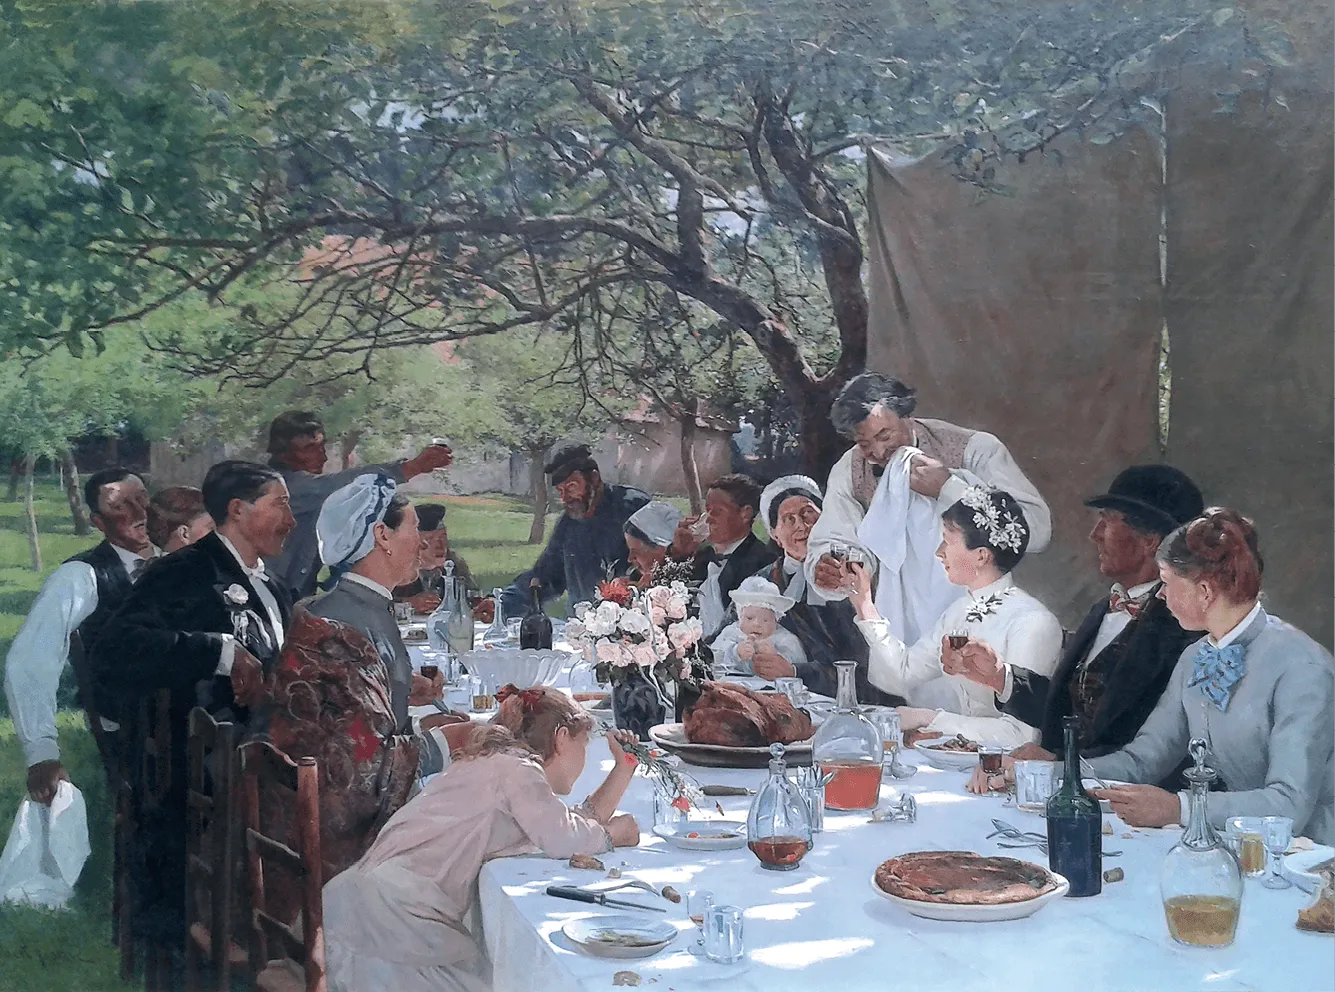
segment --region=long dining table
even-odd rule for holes
[[[561,930],[570,919],[624,912],[546,896],[552,882],[598,888],[609,884],[602,872],[572,869],[564,862],[535,857],[497,860],[484,865],[479,882],[483,929],[498,992],[604,990],[625,970],[639,976],[640,987],[667,990],[721,989],[763,992],[911,988],[918,992],[1071,992],[1268,991],[1321,992],[1335,988],[1335,940],[1295,929],[1296,915],[1312,898],[1295,887],[1276,891],[1246,879],[1237,938],[1230,947],[1211,949],[1181,946],[1169,937],[1158,891],[1164,857],[1181,835],[1180,828],[1134,829],[1107,813],[1114,832],[1104,838],[1106,850],[1122,852],[1103,864],[1124,869],[1125,880],[1106,884],[1098,897],[1055,899],[1026,920],[986,923],[953,923],[921,919],[876,894],[872,880],[876,866],[890,857],[919,850],[957,850],[1024,858],[1047,866],[1038,850],[1005,850],[988,838],[994,817],[1026,831],[1043,832],[1043,818],[1006,805],[1000,796],[973,796],[965,791],[966,773],[924,766],[913,779],[882,781],[883,800],[902,789],[916,796],[917,823],[869,822],[868,813],[828,813],[812,849],[794,871],[767,871],[747,848],[707,853],[677,850],[652,833],[652,782],[637,774],[620,805],[641,823],[641,844],[604,855],[604,865],[659,888],[709,889],[717,902],[743,908],[745,958],[737,965],[714,964],[697,952],[697,930],[688,919],[685,899],[679,905],[629,888],[619,896],[666,907],[667,913],[644,912],[644,917],[665,918],[681,931],[670,946],[649,959],[624,961],[588,956]],[[588,765],[569,798],[576,802],[595,789],[612,765],[604,739],[590,745]],[[701,783],[759,787],[767,773],[763,771],[681,767]],[[719,799],[728,818],[745,820],[749,798]]]
[[[912,779],[882,779],[882,802],[908,791],[918,804],[916,823],[870,822],[869,814],[827,812],[812,849],[794,871],[765,870],[747,848],[705,853],[675,849],[653,833],[653,782],[637,773],[619,806],[641,824],[641,844],[602,855],[604,866],[660,889],[669,884],[683,896],[679,904],[629,888],[615,895],[667,910],[632,914],[671,922],[680,932],[668,948],[645,960],[613,960],[587,955],[561,931],[571,919],[627,913],[545,895],[546,886],[556,883],[598,889],[617,884],[600,871],[573,869],[565,862],[539,857],[500,859],[484,865],[478,882],[481,919],[497,992],[582,992],[610,989],[619,973],[632,972],[642,989],[777,992],[834,989],[850,992],[908,985],[916,992],[1256,992],[1335,992],[1335,939],[1295,928],[1296,913],[1313,898],[1296,887],[1276,891],[1246,879],[1236,940],[1222,949],[1177,945],[1168,934],[1160,897],[1160,875],[1166,854],[1181,836],[1181,828],[1133,829],[1111,813],[1103,817],[1113,832],[1104,837],[1105,870],[1120,866],[1125,876],[1094,897],[1057,899],[1024,920],[959,924],[919,918],[878,895],[872,880],[876,867],[888,858],[914,851],[954,850],[1018,857],[1047,866],[1040,851],[1003,849],[991,835],[995,818],[1024,831],[1043,832],[1043,818],[1008,805],[999,795],[975,796],[966,791],[967,773],[933,768],[911,748],[900,759],[920,768]],[[745,957],[735,965],[715,964],[702,955],[684,897],[694,889],[709,889],[716,901],[742,908]],[[763,770],[704,768],[682,763],[679,769],[699,783],[759,788],[768,773]],[[613,765],[604,738],[591,742],[584,772],[568,798],[574,804],[595,790]],[[750,798],[718,798],[725,818],[744,822]],[[415,664],[433,652],[413,648]]]

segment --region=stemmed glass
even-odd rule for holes
[[[1267,872],[1261,883],[1264,887],[1272,889],[1284,889],[1293,885],[1280,872],[1281,859],[1287,850],[1292,840],[1292,818],[1280,816],[1267,816],[1261,819],[1261,830],[1264,843],[1269,856]]]
[[[706,890],[693,890],[688,893],[687,898],[688,915],[699,931],[695,945],[698,953],[702,953],[704,944],[703,933],[706,918],[714,903],[714,897],[712,891]]]

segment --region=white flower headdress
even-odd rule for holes
[[[1010,550],[1019,553],[1028,534],[1027,527],[1022,517],[997,506],[993,498],[993,493],[999,491],[977,486],[970,486],[959,501],[973,511],[973,523],[986,535],[988,542],[993,548]]]

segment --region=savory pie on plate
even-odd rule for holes
[[[961,851],[932,851],[911,853],[885,861],[875,871],[872,882],[878,894],[902,906],[914,915],[930,919],[967,922],[978,922],[1018,919],[1031,915],[1048,902],[1065,894],[1070,885],[1064,878],[1039,865],[1009,857],[987,856]]]

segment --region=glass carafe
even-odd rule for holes
[[[1180,841],[1166,856],[1161,870],[1160,887],[1169,933],[1177,942],[1190,945],[1214,947],[1232,944],[1238,923],[1243,887],[1242,876],[1237,860],[1208,822],[1208,788],[1218,774],[1206,765],[1207,744],[1203,739],[1193,739],[1188,747],[1195,765],[1184,773],[1190,784],[1190,804],[1188,821]]]
[[[428,620],[428,642],[433,649],[449,654],[455,663],[473,649],[474,626],[471,609],[467,601],[464,582],[454,574],[455,562],[446,560],[441,581],[441,603]]]
[[[776,743],[770,746],[769,776],[752,801],[747,819],[748,846],[765,868],[776,870],[790,870],[796,867],[812,846],[811,822],[805,798],[797,786],[788,779],[784,745]]]
[[[835,662],[838,678],[836,709],[816,731],[812,744],[813,762],[829,780],[825,787],[825,809],[838,811],[869,810],[877,805],[882,773],[883,744],[880,732],[858,709],[855,680],[856,662],[847,660]]]
[[[503,606],[503,590],[496,587],[493,591],[494,612],[493,621],[482,634],[482,646],[491,648],[504,646],[509,638]]]

